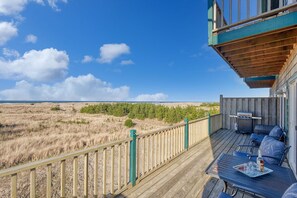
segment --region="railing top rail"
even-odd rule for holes
[[[215,114],[210,116],[210,117],[214,117],[222,115],[223,114],[218,113],[220,114]]]
[[[208,119],[208,116],[198,119],[190,121],[189,120],[189,124],[190,124],[201,121]]]
[[[132,140],[132,138],[127,138],[125,139],[108,143],[97,146],[92,147],[76,151],[49,158],[32,162],[24,164],[1,170],[0,171],[0,177],[4,177],[10,175],[16,174],[20,172],[37,168],[41,166],[45,166],[54,163],[68,159],[73,157],[77,157],[82,155],[100,150],[117,145],[127,142],[128,142]]]
[[[213,33],[215,33],[237,26],[250,22],[255,21],[259,19],[267,17],[289,9],[295,7],[297,7],[297,3],[294,3],[287,5],[280,8],[274,9],[270,11],[260,14],[254,17],[249,18],[241,21],[239,21],[235,23],[214,29],[213,28]]]
[[[136,136],[139,138],[142,138],[143,137],[152,135],[158,133],[172,129],[183,126],[185,126],[185,123],[180,123],[182,124],[178,124],[168,127],[156,130],[149,133],[144,134]]]

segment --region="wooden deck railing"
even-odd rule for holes
[[[38,197],[89,197],[92,193],[93,197],[118,194],[127,188],[135,185],[145,177],[154,171],[178,156],[206,138],[211,134],[222,127],[222,116],[219,114],[188,122],[186,119],[184,123],[149,133],[137,136],[135,130],[131,131],[130,138],[66,154],[2,170],[0,170],[0,181],[4,186],[0,187],[0,194],[4,194],[8,197],[16,198],[20,195],[33,198]]]
[[[93,189],[92,193],[94,197],[98,197],[99,175],[103,178],[99,179],[103,182],[100,190],[104,196],[109,193],[113,194],[120,191],[127,186],[129,181],[128,177],[129,169],[128,165],[129,157],[129,145],[131,138],[122,140],[70,153],[51,158],[30,163],[6,169],[0,171],[0,178],[10,177],[11,181],[10,190],[10,196],[13,198],[21,196],[33,198],[37,197],[37,175],[37,171],[45,176],[38,181],[42,183],[45,182],[45,188],[41,187],[45,191],[41,192],[39,189],[38,197],[45,197],[49,198],[57,194],[57,189],[53,189],[53,185],[61,191],[58,193],[60,197],[80,197],[82,196],[87,197],[90,192],[89,187]],[[25,172],[25,176],[29,176],[29,192],[23,192],[17,188],[18,180],[18,176],[23,177]],[[59,185],[53,184],[53,175],[57,175],[58,171],[53,172],[56,165],[59,165],[60,178]],[[115,158],[117,158],[117,181],[114,180],[115,168]],[[72,184],[66,186],[66,180],[72,181]],[[82,188],[83,194],[77,192],[79,188]],[[45,168],[45,174],[39,171]],[[99,154],[101,163],[99,169]],[[92,173],[89,171],[90,167],[92,167]],[[0,192],[0,194],[4,194],[6,192]],[[82,179],[83,183],[78,180]],[[117,153],[115,157],[115,149]],[[6,178],[7,183],[10,182]],[[91,184],[90,180],[94,181]],[[90,160],[91,155],[93,159]],[[99,170],[102,171],[100,175]]]
[[[208,0],[212,1],[213,17],[212,19],[213,23],[213,33],[218,32],[236,27],[240,27],[245,24],[249,24],[266,18],[274,15],[287,13],[292,7],[297,7],[297,3],[292,1],[292,2],[285,0],[242,0]]]

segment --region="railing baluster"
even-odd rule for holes
[[[261,0],[257,0],[257,12],[259,16],[262,12],[262,1]]]
[[[119,144],[118,147],[118,190],[120,190],[122,185],[121,184],[121,144]],[[138,169],[138,164],[137,167]],[[139,139],[138,140],[139,142]]]
[[[223,27],[224,25],[224,0],[220,0],[222,1],[221,15],[221,26],[219,27]]]
[[[283,7],[283,0],[279,0],[279,6],[280,8]]]
[[[11,174],[11,198],[16,198],[17,196],[17,174],[13,174],[12,176]]]
[[[103,188],[102,190],[103,196],[106,196],[107,192],[106,191],[106,148],[104,148],[103,151],[103,175],[102,179],[103,183]]]
[[[36,169],[31,169],[30,172],[30,198],[35,198],[36,196],[36,185],[35,187],[36,183]]]
[[[142,169],[143,175],[144,175],[146,171],[145,168],[146,167],[145,164],[146,159],[145,161],[146,149],[146,139],[144,135],[143,140],[143,152],[142,156],[143,154],[142,159],[143,159],[142,162]]]
[[[114,146],[111,146],[111,162],[110,160],[111,164],[111,176],[110,174],[111,184],[110,189],[112,196],[114,193]]]
[[[162,151],[161,147],[162,149],[161,142],[161,133],[158,133],[158,151],[159,149],[158,154],[158,165],[161,165],[161,149]]]
[[[66,177],[65,172],[65,160],[62,160],[60,163],[60,177],[61,175],[60,182],[61,187],[60,191],[61,189],[60,194],[61,198],[64,198],[66,196],[65,193],[66,178],[64,177]]]
[[[173,156],[173,135],[172,135],[174,130],[173,128],[170,132],[170,157],[172,160]]]
[[[271,0],[267,0],[267,12],[271,11]]]
[[[153,165],[154,161],[153,159],[153,155],[154,151],[153,153],[154,148],[153,139],[153,134],[151,134],[150,137],[150,163],[151,171],[153,169]]]
[[[158,150],[157,134],[154,134],[154,149],[155,147],[154,151],[155,149],[154,158],[154,167],[157,167],[157,155],[158,151],[157,148]]]
[[[137,170],[137,177],[140,178],[140,154],[139,156],[140,148],[140,138],[137,138],[137,142],[136,146],[137,150],[137,157],[136,155],[137,162],[137,166],[136,164],[137,168],[136,166]]]
[[[47,167],[47,175],[46,194],[47,198],[51,198],[51,188],[52,172],[52,164],[48,164]]]
[[[74,157],[73,160],[73,197],[77,197],[78,180],[78,157]]]
[[[162,132],[163,136],[162,141],[162,148],[163,148],[162,152],[163,160],[162,158],[162,163],[166,162],[165,161],[165,147],[166,149],[165,144],[165,132]]]
[[[124,178],[125,186],[126,188],[128,181],[128,142],[126,142],[125,145],[125,174]]]
[[[155,164],[154,157],[155,149],[154,138],[154,134],[152,134],[151,137],[151,141],[152,147],[151,145],[152,149],[152,163],[151,166],[153,170],[154,168],[154,162]]]
[[[164,133],[164,162],[166,162],[166,156],[167,158],[166,153],[166,144],[167,132],[166,131],[162,132]]]
[[[238,0],[238,23],[241,19],[241,0]]]
[[[214,5],[213,20],[213,29],[216,30],[217,28],[217,4],[216,0],[214,0],[213,6]]]
[[[247,18],[250,18],[250,0],[246,0],[247,4]]]
[[[88,166],[89,156],[87,152],[84,156],[84,196],[87,197],[88,197]]]
[[[98,196],[98,159],[99,161],[98,151],[95,151],[94,156],[94,182],[93,180],[94,184],[93,183],[94,187],[94,191],[93,193],[95,198],[99,197]]]
[[[150,144],[150,136],[147,136],[146,140],[147,138],[147,172],[151,171],[150,170],[150,151],[151,153]]]
[[[232,24],[232,0],[229,0],[229,24]]]

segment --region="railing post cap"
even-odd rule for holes
[[[137,130],[133,129],[131,130],[130,131],[130,137],[132,137],[136,135],[136,131]]]
[[[185,122],[187,123],[189,120],[188,118],[185,118],[184,121]]]

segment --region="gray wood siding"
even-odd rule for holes
[[[262,117],[262,120],[254,120],[254,125],[257,124],[274,125],[279,124],[279,99],[275,97],[259,98],[226,98],[221,96],[220,100],[220,104],[222,117],[222,124],[224,129],[234,129],[234,125],[236,121],[236,118],[231,118],[228,116],[233,115],[237,115],[235,114],[239,111],[253,112],[253,116]]]

